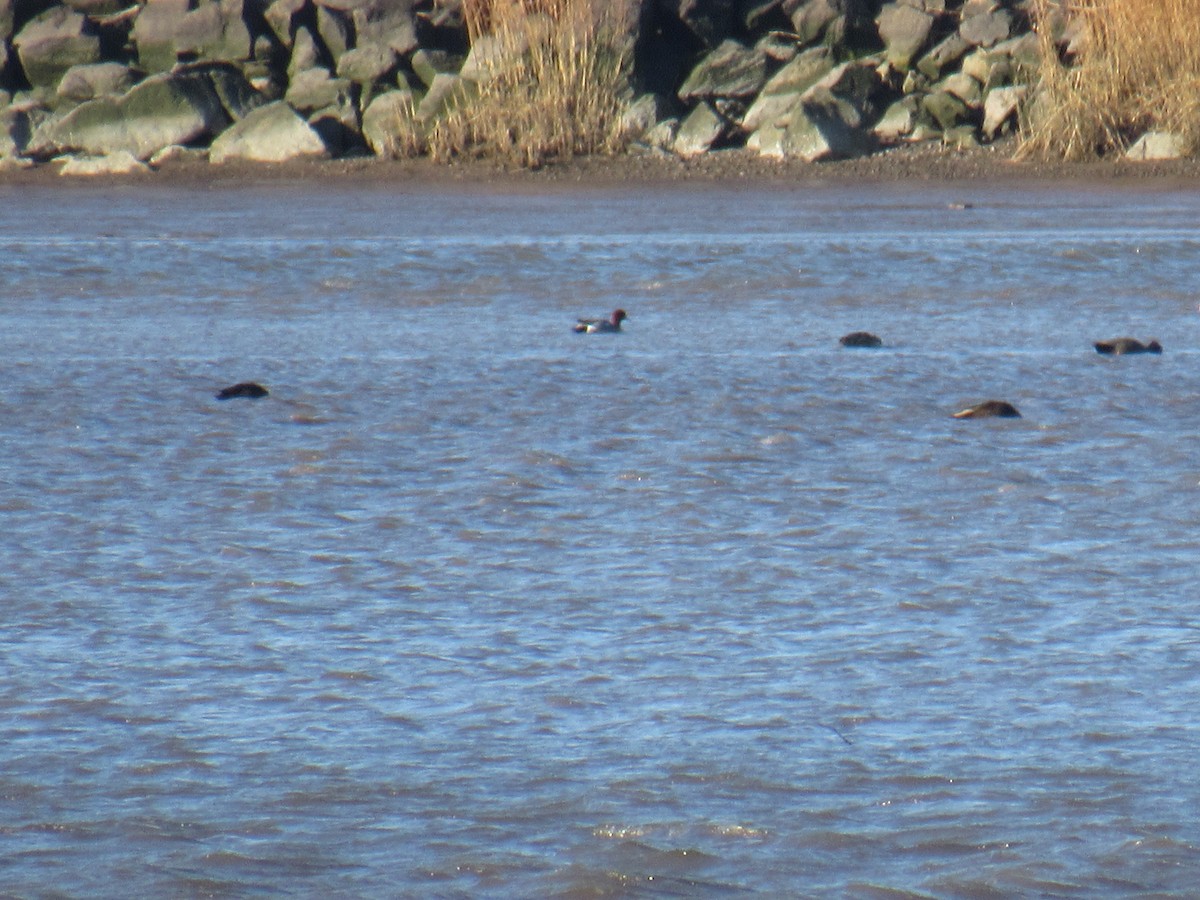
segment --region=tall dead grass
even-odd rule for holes
[[[552,160],[587,154],[612,153],[622,148],[626,139],[621,127],[621,112],[628,83],[631,49],[618,17],[621,4],[602,0],[464,0],[464,12],[475,59],[475,68],[447,112],[432,123],[427,136],[428,153],[438,161],[463,156],[483,156],[534,168]]]
[[[1142,133],[1153,128],[1177,133],[1190,152],[1200,148],[1200,0],[1040,0],[1034,16],[1043,48],[1036,90],[1024,116],[1021,154],[1027,156],[1052,156],[1078,161],[1123,150]],[[1054,17],[1079,17],[1082,38],[1076,59],[1064,62],[1054,39]]]

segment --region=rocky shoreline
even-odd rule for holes
[[[484,37],[471,42],[460,0],[0,0],[0,177],[7,181],[37,179],[29,170],[106,177],[227,167],[235,177],[247,162],[298,170],[316,159],[325,175],[381,176],[428,169],[425,159],[397,159],[397,129],[432,128],[446,109],[470,95],[470,86],[502,51]],[[612,161],[567,160],[538,173],[544,181],[618,170],[623,178],[806,177],[819,164],[821,177],[987,177],[1056,171],[1054,163],[1012,164],[1012,135],[1044,42],[1032,31],[1034,0],[619,0],[620,25],[633,62],[624,122],[631,149]],[[1130,159],[1172,158],[1168,140],[1152,135],[1131,149]],[[1064,13],[1053,20],[1055,51],[1068,54],[1076,34]],[[433,178],[501,170],[487,160],[448,168]],[[1191,164],[1176,160],[1181,177],[1190,177]],[[1093,170],[1123,173],[1122,162]]]

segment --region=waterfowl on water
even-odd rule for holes
[[[268,396],[269,391],[260,384],[252,382],[242,382],[222,389],[215,395],[216,399],[221,400],[240,398],[256,399]]]
[[[965,409],[953,414],[953,418],[980,418],[991,417],[1020,418],[1021,414],[1014,405],[1005,401],[995,400],[988,400]]]
[[[627,314],[623,309],[616,309],[608,319],[579,319],[573,328],[576,333],[586,333],[617,332],[621,330],[621,322],[629,318]]]
[[[845,347],[859,347],[874,348],[882,346],[882,340],[877,336],[872,333],[864,331],[856,331],[843,336],[839,339],[839,343]]]
[[[1095,342],[1094,346],[1097,352],[1106,355],[1116,355],[1140,353],[1146,353],[1161,354],[1163,349],[1157,340],[1151,340],[1147,344],[1132,338],[1125,337],[1106,341]]]

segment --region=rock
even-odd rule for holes
[[[855,120],[857,113],[850,105],[831,94],[807,98],[793,114],[784,131],[780,148],[783,156],[800,158],[808,162],[852,158],[872,152],[876,147],[873,136],[859,127]]]
[[[369,148],[378,156],[384,158],[399,158],[411,155],[411,151],[419,149],[418,145],[423,139],[423,130],[416,117],[416,99],[412,91],[404,89],[378,95],[362,114],[362,134]]]
[[[865,44],[877,40],[878,34],[872,17],[873,11],[868,0],[809,0],[796,4],[784,4],[785,11],[791,8],[789,14],[801,43],[807,45],[823,40],[826,45],[844,47],[854,52],[866,50]]]
[[[1028,94],[1028,87],[1022,85],[996,88],[988,92],[984,101],[984,116],[982,128],[983,134],[988,140],[992,140],[1009,127],[1015,125],[1018,113]]]
[[[660,121],[643,135],[640,143],[649,149],[666,153],[671,152],[679,131],[680,123],[677,118],[668,118]]]
[[[60,174],[66,176],[98,176],[141,172],[148,173],[152,171],[146,164],[127,151],[119,151],[99,156],[78,157],[69,159],[61,167]]]
[[[989,6],[984,11],[971,15],[966,15],[966,10],[959,28],[959,34],[969,44],[988,47],[1009,38],[1012,32],[1013,22],[1012,12],[1002,7],[993,8]]]
[[[252,55],[252,43],[249,31],[244,20],[243,0],[217,0],[197,7],[187,14],[179,23],[175,36],[176,53],[183,58],[195,58],[207,61],[241,61],[250,59]]]
[[[328,150],[315,130],[290,107],[285,102],[275,101],[255,110],[219,135],[212,143],[209,153],[210,163],[217,164],[237,159],[259,162],[281,162],[304,157],[327,157]]]
[[[264,10],[264,19],[283,48],[290,50],[293,46],[294,38],[303,20],[303,16],[309,9],[308,0],[275,0]]]
[[[883,7],[877,19],[878,30],[885,47],[884,55],[886,60],[899,70],[908,70],[915,59],[928,42],[934,26],[934,17],[925,12],[905,3],[889,3]]]
[[[1173,133],[1161,131],[1149,131],[1144,134],[1126,151],[1125,155],[1127,159],[1142,161],[1178,159],[1184,157],[1187,151],[1187,144],[1180,136]]]
[[[134,22],[132,39],[136,48],[139,67],[149,73],[169,71],[177,61],[175,38],[185,17],[191,9],[190,0],[148,0]]]
[[[66,72],[58,84],[57,95],[61,98],[70,102],[79,103],[108,95],[120,95],[126,93],[140,77],[126,65],[114,62],[106,62],[74,66]]]
[[[701,60],[678,91],[679,99],[690,105],[700,100],[720,97],[733,98],[747,98],[755,96],[763,87],[767,78],[767,63],[765,55],[759,50],[748,48],[733,40],[725,40]]]
[[[931,81],[938,81],[947,70],[956,64],[972,46],[956,32],[947,37],[921,58],[916,64],[916,68]]]
[[[287,69],[289,81],[299,73],[318,68],[326,68],[322,62],[322,56],[313,35],[309,29],[301,26],[296,32],[294,36]]]
[[[847,104],[855,110],[859,120],[875,117],[876,113],[875,104],[882,87],[879,74],[874,65],[868,60],[854,60],[834,67],[811,88],[806,93],[807,98],[826,90],[839,100]]]
[[[442,50],[419,49],[413,54],[410,60],[411,68],[423,84],[427,87],[431,86],[435,77],[439,74],[456,74],[461,70],[465,57]]]
[[[966,55],[962,61],[961,72],[975,79],[987,90],[1010,83],[1013,76],[1013,64],[1011,56],[1001,52],[979,48]]]
[[[475,83],[456,75],[445,74],[436,76],[428,91],[418,104],[416,112],[417,118],[421,123],[428,123],[457,107],[478,88]]]
[[[685,157],[696,156],[709,150],[726,133],[728,123],[707,103],[701,103],[681,122],[673,144],[673,149],[676,154]]]
[[[975,110],[982,106],[983,99],[983,92],[980,83],[969,75],[961,72],[949,75],[934,87],[934,91],[941,90],[951,94],[961,100],[968,107]]]
[[[296,73],[290,82],[284,98],[290,106],[302,113],[308,114],[330,106],[352,103],[352,84],[348,79],[332,77],[328,70],[321,68],[313,68]]]
[[[970,117],[970,111],[967,106],[960,98],[949,92],[943,90],[932,92],[924,97],[921,103],[921,109],[933,119],[944,132],[968,122]]]
[[[233,121],[238,121],[255,109],[266,104],[269,100],[251,85],[239,67],[225,62],[206,62],[176,67],[175,75],[194,74],[208,79],[225,111]]]
[[[397,57],[407,57],[419,48],[413,14],[413,0],[369,0],[353,9],[352,20],[357,49],[376,48],[380,50],[389,50]]]
[[[226,127],[230,120],[209,78],[202,71],[153,75],[119,98],[105,97],[83,103],[62,117],[47,122],[37,129],[26,151],[30,156],[45,157],[74,152],[102,156],[126,151],[139,159],[147,159],[164,147],[174,144],[189,144],[209,138]]]
[[[308,116],[307,123],[317,134],[328,150],[337,157],[365,150],[365,144],[359,129],[357,108],[352,104],[329,106],[317,111]]]
[[[832,54],[828,48],[818,47],[803,52],[777,72],[765,85],[743,118],[742,127],[751,132],[777,120],[788,113],[798,105],[801,95],[829,73],[833,68]]]
[[[919,101],[914,96],[906,96],[892,103],[885,111],[872,130],[876,137],[881,141],[888,143],[899,141],[911,135],[917,123],[917,110]]]
[[[170,145],[155,153],[148,161],[151,168],[156,169],[166,165],[173,165],[181,163],[207,163],[208,157],[208,148],[186,147],[179,145]]]
[[[961,124],[943,131],[942,138],[943,145],[958,150],[965,150],[975,148],[979,146],[978,136],[975,127],[970,124]]]
[[[13,39],[13,44],[28,82],[33,86],[54,90],[66,72],[74,66],[99,62],[101,58],[99,37],[92,33],[92,27],[86,17],[62,6],[52,8],[30,20]]]
[[[370,86],[385,79],[391,73],[394,85],[394,72],[397,62],[397,57],[394,51],[387,47],[374,44],[346,51],[338,60],[337,73],[339,77],[364,86]]]
[[[635,140],[643,136],[660,121],[670,116],[673,110],[672,105],[668,99],[659,94],[647,93],[641,95],[627,105],[621,116],[621,132]]]
[[[325,3],[317,6],[317,32],[332,58],[335,65],[343,53],[353,45],[349,21],[342,11],[330,9]]]

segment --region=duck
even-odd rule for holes
[[[1160,343],[1156,340],[1151,340],[1147,344],[1132,338],[1124,337],[1111,340],[1096,342],[1094,346],[1097,352],[1106,355],[1116,355],[1140,353],[1146,353],[1161,354],[1163,349]]]
[[[242,382],[221,389],[214,397],[218,400],[226,400],[236,398],[258,399],[269,395],[268,389],[255,382]]]
[[[627,314],[623,309],[616,309],[608,319],[579,319],[572,329],[577,333],[609,333],[621,331],[621,322],[629,318]]]
[[[984,418],[989,417],[1020,418],[1021,414],[1015,406],[1007,401],[995,400],[988,400],[962,410],[953,414],[953,418]]]
[[[845,335],[838,340],[842,347],[859,347],[874,348],[882,346],[882,340],[874,334],[866,331],[856,331]]]

